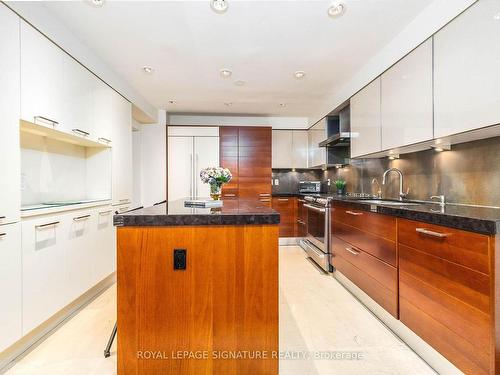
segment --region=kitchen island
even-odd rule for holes
[[[226,200],[222,208],[186,208],[183,199],[114,216],[114,222],[117,227],[118,359],[118,374],[236,374],[241,375],[278,374],[278,234],[279,214],[256,200]]]

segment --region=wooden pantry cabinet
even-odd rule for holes
[[[240,197],[240,198],[259,199],[263,204],[271,206],[271,192],[272,188],[271,184],[272,174],[271,166],[272,162],[272,132],[270,127],[228,127],[222,126],[219,131],[220,141],[220,164],[222,167],[229,168],[233,176],[233,180],[229,183],[223,186],[222,194],[223,198]]]

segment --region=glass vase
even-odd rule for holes
[[[220,200],[221,194],[222,184],[214,183],[216,184],[210,184],[210,197],[214,200]]]

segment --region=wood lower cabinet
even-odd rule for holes
[[[399,218],[398,223],[399,259],[399,288],[400,318],[402,322],[442,354],[451,362],[466,374],[495,374],[492,360],[493,342],[491,333],[493,325],[491,312],[493,308],[493,298],[490,265],[493,249],[493,239],[488,236]]]
[[[223,198],[241,197],[242,198],[258,199],[265,205],[271,206],[272,152],[272,133],[270,127],[220,127],[219,135],[220,137],[220,165],[229,168],[234,177],[231,182],[223,186],[222,194]]]
[[[296,237],[297,207],[297,197],[272,197],[272,208],[280,213],[280,217],[279,234],[280,237]]]
[[[340,203],[333,203],[331,226],[332,231],[331,244],[332,257],[331,262],[334,267],[355,284],[392,315],[398,318],[398,281],[396,237],[397,233],[397,226],[395,217],[354,209],[352,206]]]
[[[307,234],[307,227],[308,211],[306,207],[303,206],[306,202],[306,201],[300,197],[296,199],[297,203],[296,206],[297,211],[296,230],[296,237],[305,237]]]

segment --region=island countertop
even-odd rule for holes
[[[207,225],[252,225],[279,224],[280,220],[280,214],[268,206],[255,199],[225,199],[222,207],[214,208],[203,208],[185,207],[184,203],[185,199],[181,199],[154,206],[144,208],[116,215],[114,218],[114,225],[119,227],[128,226],[174,226]]]

